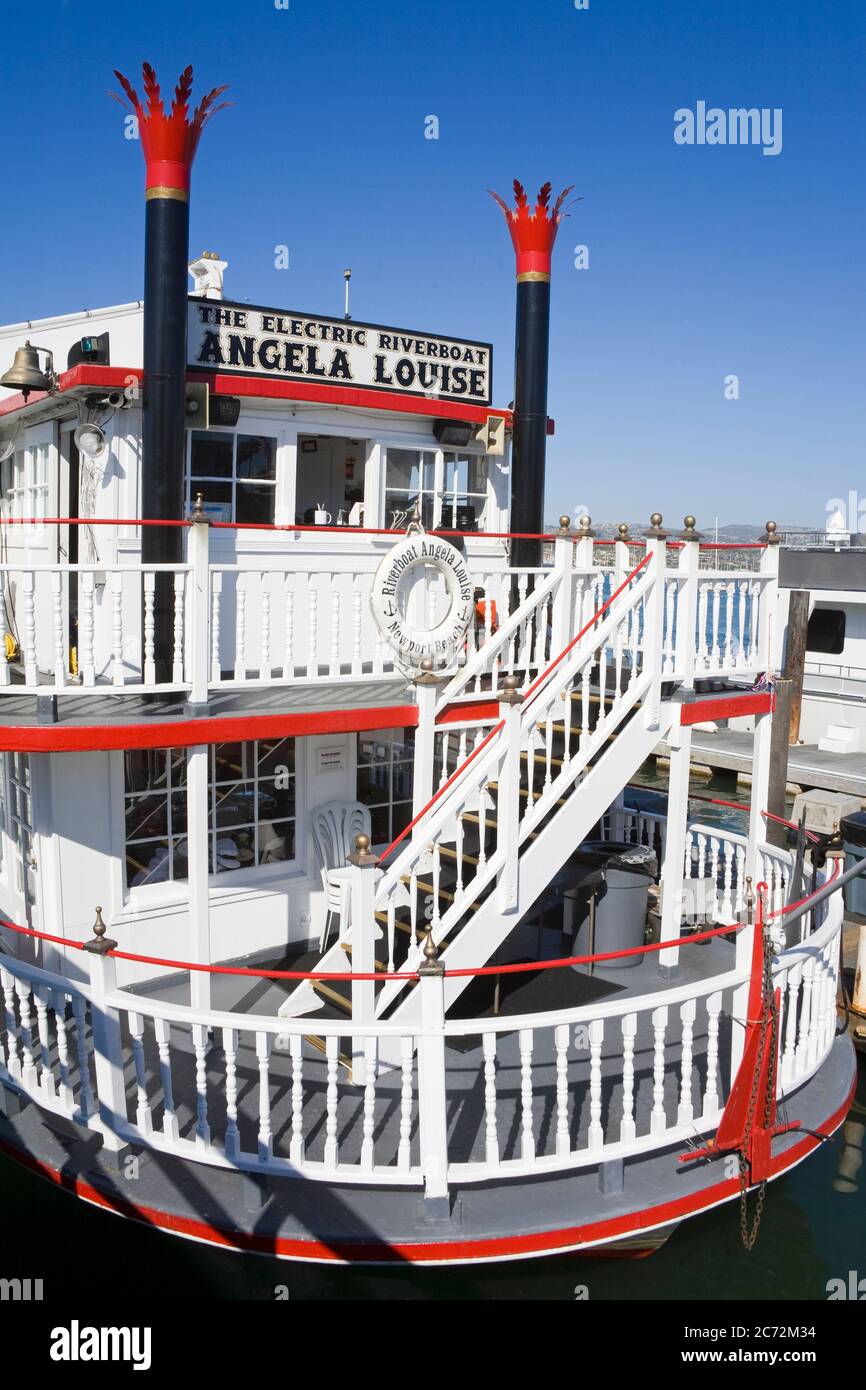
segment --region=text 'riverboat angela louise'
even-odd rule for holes
[[[581,1251],[649,1252],[683,1219],[762,1187],[806,1158],[842,1123],[853,1092],[854,1050],[837,1028],[841,861],[819,840],[789,851],[766,828],[773,684],[782,649],[776,528],[737,552],[703,543],[692,518],[673,536],[656,513],[644,533],[601,542],[586,517],[543,534],[551,251],[565,207],[546,184],[533,207],[519,184],[504,212],[516,255],[517,334],[514,405],[494,408],[489,343],[224,300],[224,261],[207,252],[188,269],[189,182],[195,148],[220,91],[191,108],[192,71],[182,74],[170,110],[146,65],[143,103],[124,77],[147,165],[144,301],[3,328],[0,614],[2,1151],[98,1207],[218,1246],[313,1261],[449,1263]],[[748,717],[755,732],[749,833],[732,834],[689,819],[690,734],[698,721]],[[670,746],[669,786],[654,811],[639,805],[629,784],[662,740]]]

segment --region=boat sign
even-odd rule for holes
[[[492,383],[492,346],[487,344],[357,322],[318,317],[221,301],[190,299],[189,304],[188,339],[188,366],[202,370],[320,382],[490,405]]]

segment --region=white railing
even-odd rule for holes
[[[441,1195],[452,1182],[480,1182],[587,1166],[669,1147],[714,1129],[730,1088],[730,1060],[723,1038],[737,1027],[731,1011],[749,973],[733,968],[706,979],[547,1013],[453,1021],[445,1018],[442,964],[421,971],[422,1021],[410,1030],[379,1021],[366,1024],[287,1019],[171,1004],[116,988],[112,957],[88,952],[89,982],[78,985],[15,958],[2,957],[3,1022],[0,1080],[44,1109],[96,1129],[115,1150],[131,1143],[217,1166],[348,1183],[424,1187],[429,1195]],[[806,939],[775,957],[772,977],[781,994],[779,1096],[788,1096],[819,1069],[833,1044],[842,901],[838,893],[818,909],[819,925]],[[378,1065],[386,1048],[400,1058],[396,1065]],[[341,1040],[348,1040],[351,1057],[341,1056]]]
[[[70,693],[92,688],[122,690],[125,694],[143,690],[186,690],[192,682],[188,632],[191,616],[190,564],[98,565],[37,563],[27,566],[0,564],[0,691],[11,692]],[[156,586],[160,575],[170,576],[172,607],[171,673],[169,681],[156,682],[154,617]],[[14,670],[5,650],[7,633],[21,650],[19,668]],[[73,585],[78,595],[72,603]]]
[[[341,538],[329,537],[330,550],[314,554],[287,541],[284,551],[224,559],[206,524],[186,527],[187,560],[178,565],[76,564],[19,561],[0,565],[0,694],[36,690],[44,694],[153,690],[189,691],[197,701],[215,689],[372,679],[396,673],[394,658],[372,621],[369,598],[373,575],[389,539],[376,536],[362,553]],[[562,532],[554,542],[552,568],[479,567],[472,582],[481,591],[476,617],[440,688],[436,708],[486,693],[497,696],[505,676],[517,673],[524,688],[608,598],[645,548],[634,543],[598,548],[592,540]],[[772,666],[771,615],[779,554],[776,545],[762,551],[760,572],[702,568],[698,546],[685,545],[666,573],[662,647],[664,679],[677,680],[694,666],[694,676],[753,675]],[[155,593],[161,573],[170,575],[171,651],[155,652]],[[437,576],[429,575],[418,606],[432,619],[443,590]],[[645,636],[640,615],[628,640],[637,660],[643,660]],[[19,650],[11,661],[6,654],[7,633]]]
[[[747,851],[745,838],[731,831],[694,822],[687,828],[684,873],[686,880],[702,880],[710,884],[711,914],[717,921],[734,921],[743,914],[746,908]],[[754,869],[753,892],[761,881],[768,885],[767,908],[770,913],[779,912],[786,904],[793,857],[788,850],[760,843],[756,848]]]
[[[686,673],[686,647],[692,648],[689,661],[694,679],[752,676],[773,668],[775,634],[772,627],[778,571],[778,546],[772,545],[761,551],[760,571],[703,570],[700,566],[702,556],[695,546],[685,546],[679,551],[677,567],[668,569],[665,582],[665,613],[663,647],[663,670],[666,679],[675,679]]]
[[[397,669],[392,649],[386,645],[373,620],[369,602],[375,565],[335,571],[319,558],[313,558],[299,571],[296,562],[251,569],[248,564],[215,564],[210,566],[209,648],[210,656],[209,688],[215,690],[240,686],[289,684],[297,680],[332,681],[341,677],[361,678],[395,673]]]
[[[0,985],[4,994],[3,1037],[0,1053],[3,1074],[10,1084],[30,1096],[40,1107],[85,1125],[96,1125],[98,1118],[93,1071],[93,1048],[90,1021],[89,990],[19,959],[0,955]]]

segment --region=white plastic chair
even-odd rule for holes
[[[324,953],[334,916],[340,918],[340,934],[344,935],[349,923],[350,909],[350,878],[347,857],[354,850],[355,838],[360,833],[371,836],[371,819],[369,809],[360,802],[330,801],[312,809],[310,814],[312,834],[326,898],[326,916],[320,939],[320,953]]]

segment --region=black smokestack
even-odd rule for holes
[[[551,253],[562,216],[561,206],[571,188],[565,188],[549,212],[550,182],[541,187],[535,208],[531,211],[522,184],[514,180],[515,209],[511,209],[497,194],[491,193],[504,212],[515,250],[517,287],[510,531],[537,535],[543,531],[547,421],[550,303]],[[519,539],[511,542],[511,563],[515,566],[536,566],[541,564],[542,544],[539,540]]]
[[[144,311],[144,386],[142,428],[142,515],[149,519],[176,521],[184,516],[185,402],[189,202],[174,197],[147,196],[146,211]],[[172,673],[174,596],[172,574],[156,576],[154,596],[155,675],[157,682],[170,682]],[[142,528],[142,563],[178,563],[183,560],[184,530],[176,526],[146,526]]]
[[[147,520],[178,522],[184,515],[184,453],[189,211],[191,169],[202,128],[220,106],[214,104],[226,87],[212,89],[189,117],[193,75],[191,65],[179,77],[169,113],[165,110],[154,71],[148,63],[142,65],[145,105],[122,73],[115,72],[136,117],[146,164],[146,212],[143,347],[142,517]],[[157,575],[154,599],[154,628],[156,680],[159,684],[172,679],[174,589],[172,575]],[[142,538],[142,563],[177,563],[183,560],[183,529],[177,526],[144,526]]]
[[[549,280],[518,280],[516,299],[515,376],[512,446],[510,530],[515,533],[540,534],[544,528],[544,516],[550,305],[550,284]],[[511,565],[532,567],[540,565],[542,542],[516,538],[511,544]]]

